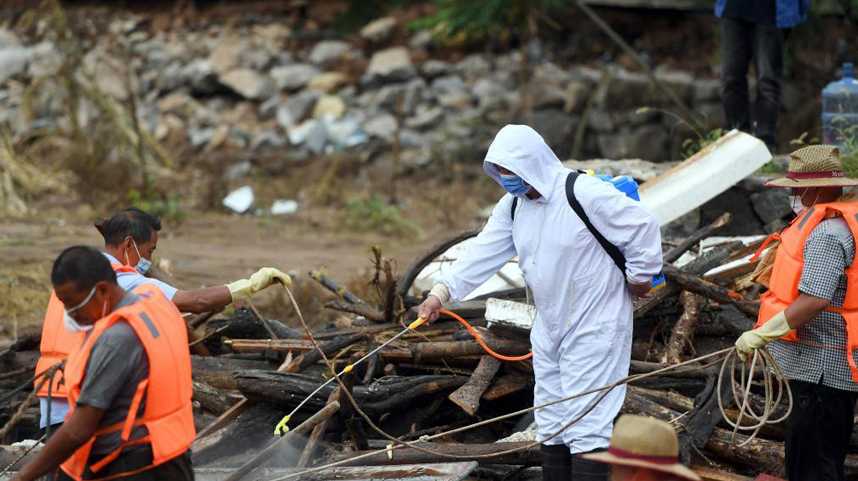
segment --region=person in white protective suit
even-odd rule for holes
[[[489,148],[483,164],[485,172],[508,191],[495,206],[489,220],[466,253],[454,263],[419,308],[419,316],[434,322],[444,302],[461,299],[487,280],[516,254],[528,287],[532,292],[537,314],[531,332],[535,378],[534,403],[540,405],[612,383],[628,375],[632,342],[633,296],[644,296],[650,290],[651,278],[663,269],[659,224],[645,208],[596,176],[580,175],[575,182],[575,195],[596,229],[622,252],[626,260],[625,276],[573,210],[566,195],[565,182],[572,170],[565,168],[539,134],[527,125],[507,125],[499,131]],[[543,443],[543,476],[546,481],[608,480],[608,466],[584,459],[578,455],[606,449],[609,444],[614,421],[625,399],[625,386],[614,388],[587,414],[586,409],[598,397],[597,393],[536,410],[535,414],[539,441]],[[581,420],[566,427],[579,416]]]

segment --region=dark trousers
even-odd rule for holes
[[[793,397],[793,409],[788,419],[787,434],[785,445],[786,461],[786,471],[789,481],[845,481],[844,464],[853,427],[855,406],[858,393],[840,390],[821,385],[791,380],[789,384]]]
[[[190,458],[190,453],[186,453],[154,468],[133,475],[116,478],[122,481],[194,481],[194,474]],[[116,473],[120,473],[139,468],[142,464],[143,457],[136,454],[129,456],[124,454],[93,477],[97,478],[109,476]],[[74,481],[61,470],[58,474],[57,481]],[[150,463],[152,454],[147,454]]]
[[[721,73],[722,101],[728,129],[735,128],[755,135],[771,147],[775,146],[777,119],[780,104],[783,69],[783,57],[784,31],[774,26],[761,25],[743,20],[731,18],[721,18],[721,56],[722,66]],[[753,59],[757,79],[756,90],[756,103],[752,120],[747,77],[749,65]]]

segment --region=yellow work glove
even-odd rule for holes
[[[770,342],[779,338],[789,333],[791,329],[786,318],[785,311],[781,311],[775,315],[761,326],[755,329],[744,332],[737,340],[735,344],[738,355],[744,361],[754,350],[765,346]]]
[[[241,279],[226,285],[233,299],[248,298],[252,295],[268,287],[274,283],[279,281],[286,287],[291,287],[291,278],[285,273],[275,268],[265,267],[260,269],[248,279]]]

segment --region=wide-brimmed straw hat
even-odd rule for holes
[[[679,463],[678,456],[679,451],[676,433],[670,424],[653,418],[633,415],[624,415],[616,422],[612,435],[609,449],[603,452],[586,454],[584,458],[609,464],[644,468],[671,474],[683,478],[694,481],[701,481],[700,477],[690,469]]]
[[[785,177],[775,179],[766,183],[767,186],[792,188],[803,187],[841,187],[858,185],[858,179],[847,177],[843,169],[838,148],[832,145],[812,145],[797,150],[790,154],[790,160],[787,173]]]

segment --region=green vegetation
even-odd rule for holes
[[[399,208],[386,202],[380,196],[374,195],[369,198],[351,200],[346,204],[343,219],[345,226],[356,231],[373,231],[382,233],[386,235],[394,235],[404,237],[416,237],[421,235],[421,230],[415,223],[404,218]]]
[[[448,40],[460,40],[464,42],[483,40],[487,38],[505,37],[512,33],[527,36],[536,36],[539,23],[552,23],[549,14],[570,4],[569,0],[486,0],[482,1],[462,0],[436,0],[436,13],[413,22],[412,27],[418,29],[428,29],[434,33],[437,38]]]

